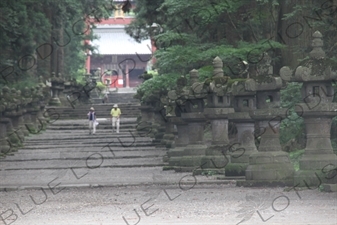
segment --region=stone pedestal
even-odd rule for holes
[[[34,132],[35,130],[35,126],[32,120],[31,111],[32,110],[27,109],[26,113],[23,115],[25,127],[26,129],[29,133],[30,134]]]
[[[47,119],[44,114],[45,109],[45,105],[43,102],[40,106],[39,111],[37,113],[37,118],[40,124],[41,127],[42,125],[42,130],[46,130],[48,122],[47,123]]]
[[[173,118],[172,123],[174,123],[177,127],[178,134],[178,138],[176,139],[175,146],[178,147],[183,147],[187,145],[188,145],[189,141],[189,130],[188,123],[184,122],[181,118]]]
[[[229,150],[230,152],[230,163],[226,167],[226,176],[245,176],[245,171],[249,164],[249,159],[250,155],[258,152],[255,145],[254,128],[255,122],[250,117],[248,112],[236,112],[228,115],[229,120],[235,123],[237,129],[238,143],[232,143]]]
[[[1,119],[4,124],[5,122],[6,130],[6,137],[7,135],[9,145],[11,149],[10,148],[10,152],[15,151],[17,151],[18,147],[22,146],[21,145],[21,143],[20,139],[14,129],[11,119],[5,117]]]
[[[25,137],[29,136],[29,132],[26,127],[25,124],[25,116],[23,116],[27,113],[24,111],[22,116],[19,117],[19,126]]]
[[[170,148],[174,148],[175,140],[174,128],[174,124],[172,123],[172,119],[171,117],[167,117],[167,119],[168,121],[166,122],[165,133],[161,142],[161,144],[165,146],[165,147],[169,149]]]
[[[179,159],[173,157],[180,157],[184,155],[184,150],[187,145],[188,145],[189,141],[189,128],[188,124],[179,117],[174,117],[172,118],[171,119],[173,124],[177,125],[177,130],[178,134],[176,139],[175,140],[175,147],[171,149],[167,152],[168,160],[170,166],[175,166],[179,165]]]
[[[182,113],[182,118],[188,125],[189,133],[188,131],[189,139],[189,143],[184,149],[182,157],[174,157],[170,158],[170,162],[176,166],[175,170],[180,172],[181,171],[186,171],[191,172],[197,167],[201,165],[202,158],[205,154],[207,146],[203,144],[204,128],[206,119],[203,113],[199,112],[195,112],[193,113]]]
[[[337,116],[337,103],[322,103],[316,108],[310,110],[306,104],[303,103],[298,105],[296,110],[299,115],[303,114],[307,138],[305,151],[299,162],[299,171],[296,172],[294,178],[294,185],[313,187],[317,187],[323,184],[337,184],[337,177],[334,170],[337,168],[337,156],[334,154],[330,138],[331,125],[333,117]]]
[[[52,96],[48,104],[51,106],[60,106],[61,104],[61,102],[58,95],[59,91],[59,89],[55,87],[52,86],[51,88],[52,92]]]
[[[245,174],[246,178],[246,186],[262,186],[266,185],[271,186],[275,185],[279,186],[291,186],[293,183],[294,170],[287,153],[282,151],[279,139],[279,129],[281,117],[280,115],[286,115],[286,109],[277,109],[263,109],[255,111],[250,113],[251,118],[257,121],[259,125],[261,138],[258,152],[250,155],[249,161],[249,165],[246,170]]]
[[[151,133],[152,131],[152,126],[154,118],[154,113],[152,107],[148,106],[141,106],[137,108],[139,108],[141,112],[141,117],[139,122],[138,123],[136,128],[138,133],[147,135]]]
[[[24,140],[25,134],[24,136],[23,130],[20,123],[20,118],[23,116],[19,115],[11,115],[13,116],[8,116],[11,120],[12,121],[13,129],[14,129],[13,132],[15,131],[16,134],[20,141],[21,142],[25,141]]]
[[[7,122],[1,118],[0,119],[0,154],[5,154],[9,153],[10,149],[10,147],[9,143],[7,139],[7,132],[6,128]]]
[[[206,149],[205,154],[202,158],[201,164],[203,165],[203,168],[195,172],[198,173],[203,170],[211,171],[218,174],[225,174],[225,167],[228,165],[230,158],[228,154],[229,139],[228,138],[228,114],[234,112],[234,108],[205,108],[204,111],[205,117],[211,121],[212,135],[212,141],[211,145]]]
[[[165,121],[162,114],[159,112],[155,110],[154,111],[154,118],[152,126],[152,130],[154,134],[154,139],[152,142],[158,147],[163,147],[163,145],[161,143],[162,140],[165,133],[166,125],[165,126]]]
[[[37,122],[38,114],[38,110],[32,109],[31,108],[29,112],[31,116],[31,122],[34,124],[38,123]]]

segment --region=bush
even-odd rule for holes
[[[136,98],[140,99],[142,101],[140,102],[145,102],[149,100],[149,98],[152,94],[157,92],[162,93],[167,93],[167,91],[176,87],[176,80],[178,79],[179,75],[175,74],[167,74],[163,75],[154,76],[150,79],[149,79],[143,82],[137,90]],[[160,100],[160,96],[156,96],[159,98]]]

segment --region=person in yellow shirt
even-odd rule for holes
[[[111,113],[112,125],[112,129],[113,129],[112,131],[114,132],[116,126],[117,130],[117,133],[119,133],[120,121],[121,110],[119,109],[117,104],[114,104],[112,109],[111,110],[110,115]]]

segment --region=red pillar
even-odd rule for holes
[[[90,54],[90,50],[86,50],[86,55],[87,55],[85,64],[85,68],[88,74],[89,72],[90,74],[90,61],[91,57]],[[90,40],[84,40],[84,44],[88,46],[90,46]],[[90,29],[86,29],[84,32],[85,35],[89,35],[90,33]],[[87,27],[91,26],[90,25],[90,19],[87,19],[86,22],[85,21]]]
[[[87,73],[90,73],[90,63],[91,57],[87,52],[87,56],[85,66]]]

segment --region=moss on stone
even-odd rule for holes
[[[225,175],[228,176],[245,176],[245,171],[247,167],[250,164],[246,163],[229,163],[225,168]]]
[[[242,78],[237,78],[235,79],[229,79],[227,83],[227,86],[231,87],[235,82],[244,82],[248,79]]]
[[[301,150],[296,150],[289,153],[289,157],[294,167],[294,170],[297,171],[299,170],[299,161],[303,154],[304,154],[305,150],[303,149]]]

